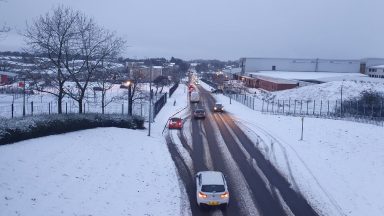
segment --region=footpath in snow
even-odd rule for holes
[[[188,215],[190,211],[189,203],[183,203],[185,189],[180,187],[176,169],[167,148],[162,132],[164,126],[170,115],[186,106],[185,85],[180,86],[156,118],[152,128],[152,136],[147,136],[148,130],[134,130],[114,128],[100,128],[33,139],[9,145],[0,146],[0,214],[9,216],[16,215],[158,215]],[[173,98],[177,98],[176,105],[173,107]]]
[[[259,147],[267,158],[285,175],[295,189],[301,192],[320,213],[326,215],[384,215],[384,190],[381,190],[384,177],[384,162],[383,127],[346,121],[312,118],[304,118],[304,138],[301,142],[301,117],[296,117],[262,114],[247,107],[233,100],[231,105],[228,97],[219,94],[215,96],[216,100],[224,105],[226,111],[233,116],[253,140],[259,140]],[[212,89],[203,82],[201,85],[208,90]]]

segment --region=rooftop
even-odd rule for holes
[[[202,175],[202,183],[205,185],[219,185],[223,184],[223,179],[222,174],[221,172],[213,171],[204,171],[199,173],[203,174]]]

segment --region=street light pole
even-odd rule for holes
[[[148,135],[149,137],[151,134],[151,127],[152,111],[152,64],[150,67],[150,90],[149,105],[149,120]]]
[[[132,116],[132,97],[131,99],[132,95],[132,84],[133,83],[129,82],[128,89],[128,115],[131,116]]]
[[[25,117],[26,113],[26,109],[25,105],[26,101],[25,98],[26,100],[25,96],[26,98],[25,85],[26,85],[25,80],[25,76],[23,79],[23,117]]]
[[[341,92],[340,90],[341,95],[340,95],[341,97],[340,100],[341,98],[340,103],[340,115],[342,118],[343,114],[343,85],[344,79],[341,86]]]

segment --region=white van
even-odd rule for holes
[[[193,103],[198,103],[200,99],[199,93],[195,91],[192,91],[190,97],[190,102]]]

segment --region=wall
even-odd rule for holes
[[[271,71],[274,65],[276,67],[275,70],[280,71],[287,71],[308,72],[312,72],[316,71],[323,72],[336,72],[343,73],[341,72],[356,73],[360,72],[360,60],[343,60],[321,59],[299,59],[277,58],[243,58],[239,60],[243,63],[244,72],[269,71]]]

